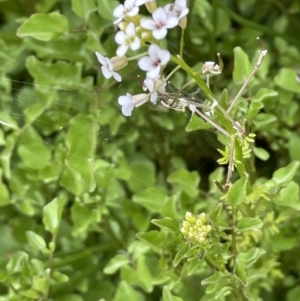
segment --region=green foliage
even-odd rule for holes
[[[213,102],[207,95],[214,95],[224,109],[228,108],[258,61],[257,49],[268,49],[263,62],[229,113],[235,124],[218,108],[208,117],[222,128],[223,132],[194,114],[144,105],[136,109],[130,118],[123,117],[117,100],[120,95],[140,93],[136,78],[141,72],[131,61],[121,72],[123,83],[104,78],[94,52],[98,51],[110,57],[115,55],[116,48],[113,10],[120,2],[107,0],[82,0],[8,1],[0,1],[1,21],[0,46],[0,149],[0,229],[2,236],[0,247],[0,301],[56,300],[61,301],[105,301],[256,300],[297,300],[299,295],[300,183],[300,145],[299,22],[300,7],[298,1],[205,1],[188,1],[190,10],[184,37],[183,60],[179,57],[181,30],[171,30],[161,44],[172,52],[172,63],[165,70],[167,76],[176,64],[181,67],[170,80],[177,89],[193,78],[193,85],[201,88],[207,103]],[[219,51],[225,64],[221,74],[212,76],[208,88],[205,76],[199,75],[203,63],[213,60]],[[261,37],[263,47],[256,42],[257,35]],[[157,1],[161,7],[169,1]]]

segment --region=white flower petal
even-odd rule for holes
[[[132,112],[134,108],[134,105],[129,104],[127,105],[122,106],[122,112],[124,116],[131,116]]]
[[[166,28],[173,28],[178,25],[179,19],[175,17],[172,17],[168,18],[168,19],[166,23]]]
[[[101,69],[104,76],[104,77],[108,79],[111,78],[112,74],[112,72],[108,70],[105,66],[102,66]]]
[[[130,45],[130,47],[133,51],[139,49],[141,44],[140,39],[137,37],[136,36],[134,40]]]
[[[139,8],[135,6],[135,7],[132,8],[131,11],[128,12],[127,15],[132,17],[138,14],[139,10]]]
[[[165,65],[169,62],[170,58],[170,52],[166,50],[161,50],[160,55],[161,65]]]
[[[147,71],[151,69],[152,67],[152,61],[150,57],[143,57],[139,59],[138,64],[139,68],[144,71]]]
[[[152,14],[153,20],[157,23],[166,23],[167,21],[167,15],[164,9],[160,7],[156,9]]]
[[[158,54],[160,50],[160,47],[157,45],[156,44],[152,44],[151,46],[150,44],[148,51],[149,55],[152,60],[157,60],[158,58]]]
[[[123,31],[118,31],[115,36],[115,40],[117,44],[123,44],[126,40],[127,36],[126,35]]]
[[[106,65],[106,61],[104,56],[98,52],[95,52],[95,53],[100,64],[104,65],[105,63]]]
[[[158,40],[165,38],[167,34],[167,29],[163,27],[164,28],[156,29],[158,30],[153,30],[152,33],[153,37]]]
[[[117,50],[116,52],[117,56],[121,57],[125,55],[129,47],[128,45],[120,45]]]
[[[156,29],[156,24],[153,20],[146,18],[144,19],[142,19],[140,23],[141,27],[145,29],[152,30]]]
[[[158,96],[157,92],[153,92],[151,95],[150,100],[152,103],[156,104],[156,103]]]
[[[135,36],[135,27],[133,23],[131,21],[127,26],[125,31],[127,36]]]
[[[112,73],[112,74],[115,80],[119,82],[123,81],[122,80],[121,75],[119,73],[115,72]]]
[[[148,71],[147,73],[147,77],[151,79],[153,79],[159,76],[160,68],[162,67],[158,66],[154,68],[153,69]]]
[[[124,5],[121,4],[119,5],[114,9],[113,14],[116,18],[119,18],[124,16]]]

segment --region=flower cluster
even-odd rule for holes
[[[189,244],[190,243],[197,245],[202,246],[202,247],[207,243],[209,235],[210,234],[212,230],[212,226],[208,224],[207,218],[205,214],[206,213],[201,213],[200,215],[196,216],[189,212],[187,212],[185,216],[185,219],[182,224],[180,231],[183,235]]]
[[[119,45],[116,52],[116,56],[110,59],[97,52],[96,55],[101,67],[104,77],[108,79],[112,77],[117,81],[122,82],[121,76],[117,71],[123,68],[127,65],[129,60],[138,60],[138,65],[140,69],[146,72],[146,78],[143,83],[143,89],[150,92],[147,94],[132,95],[128,93],[124,96],[119,97],[118,102],[122,107],[122,113],[126,116],[130,116],[134,108],[143,104],[149,100],[153,103],[156,103],[158,96],[157,92],[164,92],[165,82],[162,76],[162,69],[166,66],[169,61],[171,56],[169,51],[161,48],[159,45],[159,41],[165,38],[169,29],[179,26],[184,29],[186,26],[186,17],[189,11],[186,4],[186,0],[177,0],[173,3],[168,4],[163,7],[157,7],[156,0],[125,0],[124,3],[119,5],[114,9],[113,14],[116,18],[114,24],[117,24],[120,30],[115,34],[115,42]],[[148,47],[148,52],[136,55],[135,57],[127,58],[126,54],[128,50],[136,51],[144,47]],[[145,5],[147,9],[151,14],[151,18],[140,16],[139,11],[140,5]]]

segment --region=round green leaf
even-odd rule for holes
[[[244,232],[252,230],[257,230],[263,227],[263,223],[260,219],[256,218],[249,218],[245,217],[241,219],[240,219],[237,224],[237,228],[240,232]]]
[[[109,260],[107,264],[105,265],[104,270],[103,270],[105,274],[113,274],[123,266],[129,264],[130,262],[129,257],[123,254],[118,254]]]
[[[44,41],[48,41],[62,33],[66,34],[68,31],[68,21],[66,17],[62,15],[57,12],[53,12],[49,14],[38,13],[33,15],[21,25],[16,34],[20,37],[28,37],[26,36],[32,37],[36,39]]]
[[[18,152],[26,165],[30,168],[37,170],[43,169],[49,162],[49,161],[51,157],[51,151],[45,146],[43,142],[31,142],[33,143],[24,144],[19,146],[18,148]]]

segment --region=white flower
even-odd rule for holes
[[[148,50],[149,56],[143,57],[139,59],[138,64],[141,70],[146,71],[147,71],[147,78],[153,79],[158,77],[162,66],[166,65],[170,59],[170,55],[169,51],[160,49],[159,45],[154,44],[150,45],[150,46]]]
[[[157,5],[156,0],[136,0],[135,4],[136,6],[140,6],[144,4],[145,4],[145,5],[147,9],[151,14],[157,9]]]
[[[121,31],[117,32],[116,36],[115,37],[115,41],[120,45],[117,50],[116,54],[119,56],[124,56],[127,51],[129,47],[133,50],[135,50],[139,49],[141,44],[140,40],[136,35],[135,27],[133,23],[132,22],[127,25],[125,32]]]
[[[202,73],[205,74],[211,73],[212,74],[219,74],[223,71],[222,70],[219,65],[212,61],[209,61],[205,62],[205,63],[202,68]]]
[[[116,24],[122,21],[125,16],[129,16],[132,17],[138,14],[139,10],[139,7],[135,5],[135,0],[125,0],[124,4],[121,4],[116,7],[113,12],[113,15],[118,19],[114,21],[114,24]]]
[[[131,116],[132,110],[135,108],[133,107],[137,107],[143,104],[149,100],[149,95],[147,94],[139,94],[132,96],[131,94],[127,93],[124,97],[124,95],[119,97],[118,99],[118,103],[122,106],[122,112],[124,116]]]
[[[172,28],[178,25],[179,19],[176,17],[172,16],[168,17],[166,11],[162,8],[158,8],[152,13],[153,20],[151,19],[145,19],[141,20],[141,27],[146,28],[144,29],[152,30],[152,34],[155,39],[162,39],[166,37],[167,33],[167,28]]]
[[[99,62],[102,66],[101,67],[102,72],[105,78],[109,79],[110,78],[113,76],[117,82],[118,81],[121,82],[122,80],[120,74],[114,71],[114,65],[111,59],[108,58],[103,56],[103,55],[98,52],[95,53]]]
[[[188,14],[189,10],[187,7],[186,2],[186,0],[176,0],[175,3],[169,4],[167,4],[164,8],[167,13],[168,17],[175,17],[179,20],[181,19]]]
[[[143,83],[143,87],[144,91],[148,89],[151,92],[150,101],[155,104],[158,97],[158,95],[157,91],[164,93],[165,91],[166,82],[164,82],[160,77],[154,79],[146,78]]]
[[[140,6],[147,3],[156,1],[154,0],[136,0],[135,3],[136,6]]]

